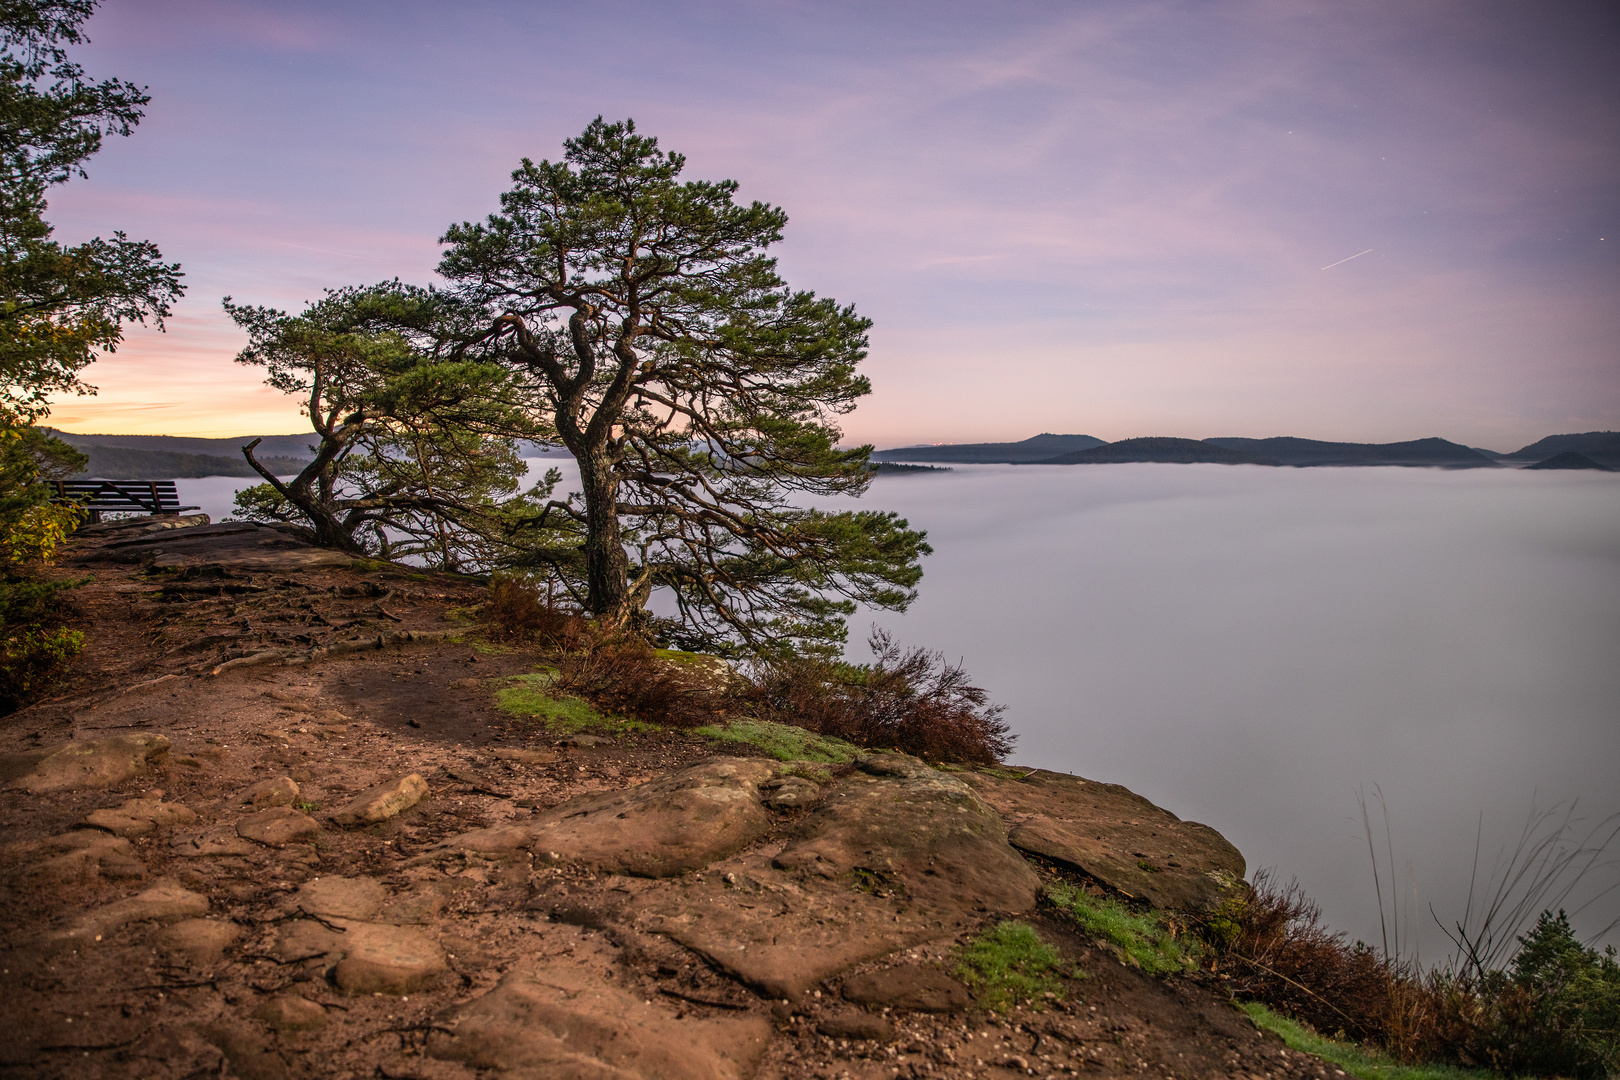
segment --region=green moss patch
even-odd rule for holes
[[[550,733],[565,734],[588,732],[615,733],[658,730],[656,726],[638,720],[601,713],[586,701],[572,696],[551,693],[550,687],[555,677],[553,670],[510,677],[496,693],[496,704],[503,712],[542,724]]]
[[[1083,931],[1115,947],[1125,962],[1153,976],[1185,971],[1197,965],[1197,946],[1189,941],[1178,941],[1154,913],[1138,913],[1117,900],[1089,896],[1083,889],[1064,883],[1057,883],[1047,887],[1046,896],[1058,910],[1073,920]]]
[[[1042,939],[1033,927],[1017,921],[1004,921],[992,927],[960,950],[955,971],[984,1007],[1004,1010],[1021,1001],[1029,1001],[1039,1005],[1051,994],[1061,997],[1064,989],[1061,975],[1073,974],[1072,966],[1064,962],[1057,949]]]
[[[861,749],[839,739],[819,735],[804,729],[774,722],[748,719],[739,719],[728,723],[707,725],[694,729],[696,734],[718,741],[753,746],[782,761],[803,761],[833,763],[851,762]]]
[[[1259,1029],[1278,1034],[1290,1049],[1320,1057],[1361,1080],[1495,1080],[1498,1074],[1443,1065],[1403,1065],[1377,1052],[1360,1046],[1323,1037],[1310,1029],[1256,1002],[1241,1005]]]

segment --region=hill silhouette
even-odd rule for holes
[[[1611,466],[1620,466],[1620,432],[1606,431],[1593,431],[1549,436],[1504,456],[1502,460],[1540,462],[1567,452],[1580,454],[1595,462]]]
[[[873,460],[884,461],[959,463],[1030,463],[1068,453],[1105,445],[1104,441],[1088,435],[1043,433],[1019,442],[912,446],[876,451],[871,455]]]
[[[1616,471],[1613,467],[1600,463],[1585,455],[1574,451],[1566,451],[1528,466],[1528,470],[1583,470]]]
[[[1130,439],[1065,454],[1033,463],[1058,465],[1130,463],[1137,462],[1249,464],[1276,466],[1279,462],[1248,451],[1223,447],[1195,440],[1169,437],[1144,437]]]
[[[1290,437],[1275,437],[1262,439],[1223,437],[1203,440],[1208,444],[1239,450],[1272,459],[1279,464],[1293,466],[1433,466],[1455,468],[1493,467],[1497,462],[1470,448],[1438,437],[1383,444],[1332,442]]]

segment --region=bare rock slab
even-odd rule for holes
[[[747,846],[769,829],[772,817],[761,802],[758,786],[775,775],[775,765],[758,760],[725,758],[706,761],[628,789],[574,799],[549,810],[529,824],[480,830],[449,840],[440,848],[489,854],[525,849],[593,865],[603,870],[652,877],[666,877],[700,869]]]
[[[381,911],[388,898],[388,890],[381,882],[369,877],[344,877],[335,875],[313,879],[301,885],[290,901],[290,906],[312,915],[361,920],[371,919]]]
[[[1015,914],[1034,906],[1039,881],[1024,859],[1009,847],[999,817],[960,780],[900,755],[886,755],[881,774],[854,773],[832,789],[803,823],[801,834],[773,858],[760,851],[730,861],[719,879],[685,880],[637,899],[626,911],[641,929],[669,936],[770,997],[796,998],[823,980],[852,966],[949,933],[988,914]]]
[[[169,751],[170,741],[162,735],[137,733],[96,740],[69,742],[16,754],[0,755],[0,785],[39,794],[83,788],[103,788],[117,785],[137,775]]]
[[[930,965],[909,964],[852,976],[845,980],[842,987],[842,996],[853,1003],[874,1008],[889,1008],[904,1011],[932,1013],[952,1013],[968,1009],[972,1003],[971,995],[964,985],[938,968]]]
[[[788,845],[773,861],[777,868],[868,885],[876,891],[897,891],[911,904],[952,917],[979,911],[1018,913],[1033,907],[1040,886],[1037,877],[1021,856],[1011,848],[999,815],[961,780],[904,755],[892,754],[856,762],[864,770],[847,778],[827,796],[807,821],[800,839]]]
[[[127,800],[117,807],[98,809],[87,815],[85,824],[126,838],[145,835],[161,827],[194,824],[198,819],[196,813],[189,808],[177,803],[166,803],[156,799],[139,798]]]
[[[236,830],[240,837],[265,845],[278,848],[290,843],[307,840],[318,834],[321,828],[318,822],[306,815],[289,807],[275,807],[247,816],[238,823]]]
[[[1071,866],[1131,897],[1144,899],[1156,908],[1196,912],[1215,907],[1245,876],[1244,856],[1212,827],[1185,821],[1124,787],[1038,769],[1017,779],[981,773],[964,774],[966,779],[1006,820],[1010,843],[1022,850]]]
[[[154,883],[150,888],[134,896],[107,905],[81,916],[55,937],[58,945],[89,941],[109,933],[129,923],[145,921],[172,921],[203,916],[210,905],[206,896],[186,889],[174,881],[165,879]]]
[[[26,875],[37,875],[58,883],[93,880],[99,877],[113,879],[145,877],[146,869],[128,839],[93,830],[76,830],[42,840],[11,844],[0,850],[0,861]]]
[[[240,835],[236,827],[229,824],[219,824],[194,833],[175,836],[171,841],[171,846],[176,856],[183,858],[240,857],[253,853],[256,849],[254,844]]]
[[[427,1046],[430,1056],[523,1076],[615,1080],[744,1080],[753,1076],[771,1035],[769,1023],[757,1017],[677,1021],[673,1015],[581,970],[535,966],[521,967],[507,974],[493,990],[458,1010],[446,1023],[450,1033],[434,1031]]]
[[[332,815],[335,822],[341,826],[354,827],[375,824],[389,819],[415,805],[429,793],[428,784],[419,774],[412,773],[368,788]]]

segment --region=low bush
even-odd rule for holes
[[[1042,939],[1033,927],[1017,921],[1004,921],[990,928],[959,951],[956,973],[986,1008],[1004,1010],[1021,1001],[1043,1002],[1048,993],[1061,996],[1064,986],[1059,976],[1072,973],[1071,966],[1064,962],[1057,949]]]
[[[569,651],[580,649],[587,639],[589,624],[580,615],[558,608],[531,578],[515,575],[498,575],[491,581],[489,598],[485,605],[485,613],[489,626],[488,636],[495,640],[523,644],[535,644],[550,650]]]
[[[65,615],[63,593],[78,582],[48,582],[0,578],[0,715],[7,715],[38,699],[62,673],[83,648],[83,634],[60,625]]]
[[[648,723],[679,728],[691,728],[709,724],[735,711],[735,700],[726,688],[718,686],[706,673],[659,657],[653,648],[638,637],[628,633],[596,635],[584,650],[559,657],[555,689],[586,700],[602,711],[627,715]]]
[[[990,704],[986,691],[971,684],[963,667],[946,662],[942,654],[919,648],[904,650],[885,632],[874,628],[869,644],[877,662],[865,666],[801,658],[778,661],[757,670],[749,701],[760,717],[796,726],[862,746],[892,748],[930,760],[971,764],[992,764],[1009,754],[1014,740],[1001,716],[1004,706]]]
[[[1114,946],[1125,961],[1151,975],[1162,975],[1183,972],[1196,967],[1199,950],[1195,941],[1179,938],[1162,917],[1152,912],[1136,912],[1115,898],[1090,896],[1080,887],[1060,882],[1047,887],[1046,897],[1058,910],[1071,919],[1085,932]]]
[[[1620,967],[1612,949],[1602,954],[1576,940],[1563,913],[1543,912],[1533,930],[1517,939],[1518,947],[1507,967],[1478,974],[1469,969],[1420,971],[1413,965],[1393,963],[1360,942],[1353,945],[1322,927],[1318,908],[1294,884],[1281,888],[1264,872],[1256,875],[1253,891],[1237,912],[1222,910],[1238,929],[1220,944],[1218,962],[1236,996],[1260,1003],[1318,1031],[1378,1047],[1398,1062],[1448,1065],[1514,1075],[1597,1077],[1620,1075]]]

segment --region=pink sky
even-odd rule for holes
[[[79,55],[91,73],[149,84],[154,103],[133,139],[112,139],[82,179],[55,191],[50,216],[67,242],[122,229],[184,264],[189,289],[165,335],[136,329],[120,352],[89,369],[100,396],[61,400],[50,421],[69,430],[226,436],[302,430],[296,406],[231,361],[242,339],[219,309],[220,297],[294,308],[326,288],[390,278],[429,282],[444,226],[490,212],[519,157],[560,157],[562,140],[595,116],[626,117],[688,157],[691,177],[738,179],[742,196],[784,205],[792,219],[780,255],[789,282],[851,302],[876,321],[868,370],[876,391],[845,425],[850,439],[880,444],[1022,438],[1043,430],[1098,435],[1277,435],[1380,441],[1432,436],[1508,451],[1549,433],[1620,427],[1620,39],[1614,7],[1582,3],[1194,3],[832,4],[234,3],[227,0],[106,0]]]

